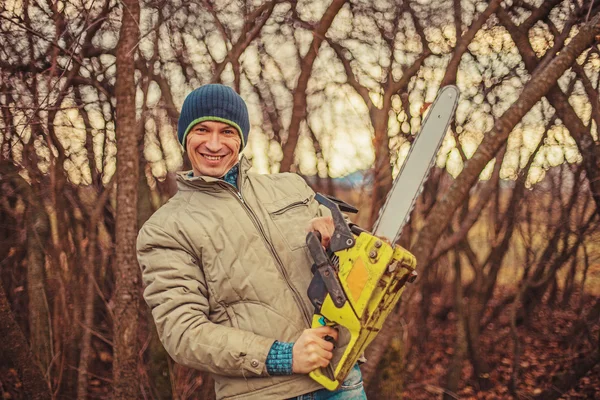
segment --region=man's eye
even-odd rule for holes
[[[231,135],[229,134],[234,134],[234,131],[232,130],[224,130],[223,132],[226,134]]]

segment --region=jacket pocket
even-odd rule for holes
[[[282,208],[272,212],[271,215],[279,216],[280,215],[284,214],[284,213],[298,207],[308,206],[309,198],[308,198],[300,201],[296,201],[292,203],[287,205]]]
[[[309,197],[304,198],[298,196],[289,198],[284,201],[280,201],[266,205],[265,207],[269,213],[272,220],[280,232],[283,238],[292,251],[302,247],[306,246],[306,227],[308,223],[314,216],[310,211],[309,205],[311,198]]]

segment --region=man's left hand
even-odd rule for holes
[[[311,231],[319,232],[321,236],[321,243],[323,247],[327,247],[333,234],[334,230],[334,223],[332,217],[327,216],[325,217],[317,217],[310,220],[309,224],[306,229],[307,233]]]

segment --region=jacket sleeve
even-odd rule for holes
[[[209,313],[208,290],[203,272],[196,257],[191,254],[172,236],[159,226],[146,223],[140,231],[137,241],[137,255],[145,288],[143,295],[146,302],[151,309],[160,339],[166,350],[175,361],[186,366],[220,375],[245,377],[268,376],[265,364],[268,353],[275,340],[257,335],[251,332],[212,323],[208,318]]]

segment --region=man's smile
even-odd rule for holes
[[[211,155],[203,153],[200,153],[203,157],[210,161],[219,161],[227,155]]]

